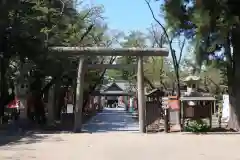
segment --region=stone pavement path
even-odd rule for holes
[[[179,133],[173,133],[167,134],[163,133],[153,134],[142,134],[135,132],[126,132],[126,130],[136,130],[136,123],[134,122],[127,124],[126,121],[130,121],[129,117],[121,110],[116,110],[108,109],[84,126],[85,130],[92,131],[90,132],[75,134],[66,133],[50,134],[36,134],[16,139],[16,137],[3,137],[6,138],[13,138],[12,143],[4,144],[0,144],[0,160],[83,160],[160,160],[158,159],[167,160],[219,160],[240,160],[239,148],[240,140],[240,134],[220,134],[198,135]],[[105,117],[111,117],[111,124]],[[121,117],[126,120],[122,122]],[[118,112],[120,114],[114,114]],[[117,124],[118,121],[121,124]]]
[[[139,127],[138,126],[138,120],[134,120],[130,114],[125,112],[123,108],[105,108],[104,110],[92,119],[86,124],[82,127],[84,128],[83,130],[87,132],[93,133],[98,132],[106,132],[125,131],[138,132]]]

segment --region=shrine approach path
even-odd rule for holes
[[[235,160],[240,160],[240,154],[238,154],[238,147],[240,143],[240,136],[237,134],[219,134],[197,135],[182,133],[173,133],[167,134],[163,133],[153,134],[142,134],[137,132],[138,127],[137,122],[131,119],[130,115],[126,113],[121,109],[108,109],[95,117],[84,126],[85,133],[74,134],[68,133],[44,134],[35,134],[20,138],[19,139],[6,144],[0,143],[0,160],[15,160],[19,159],[24,160],[30,160],[34,159],[39,160],[47,159],[51,160],[55,159],[62,160],[78,160],[80,159],[89,160],[145,160],[149,159],[153,160],[157,160],[161,159],[166,160],[171,160],[175,159],[182,160],[216,160],[224,160],[228,159]],[[9,138],[15,138],[13,137],[4,137],[4,139]]]

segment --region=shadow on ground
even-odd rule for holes
[[[69,130],[59,130],[58,128],[51,126],[44,127],[28,125],[27,127],[25,126],[21,126],[10,124],[0,130],[0,146],[7,145],[8,145],[29,144],[41,142],[43,140],[49,138],[49,135],[52,134],[68,133],[72,131]],[[60,139],[56,139],[56,141],[61,141]]]
[[[13,124],[9,124],[4,127],[0,126],[0,146],[7,145],[20,144],[24,143],[25,144],[37,143],[49,137],[49,134],[72,133],[73,127],[73,122],[74,118],[73,114],[66,114],[62,116],[62,123],[56,123],[50,126],[38,126],[34,124],[27,122],[18,122]],[[83,126],[83,132],[88,133],[110,132],[119,131],[135,132],[138,131],[138,121],[135,119],[133,119],[130,113],[125,112],[123,108],[106,109],[96,115],[97,114],[86,115],[84,119],[85,124]],[[60,141],[59,139],[55,141]]]
[[[22,143],[26,144],[37,143],[49,137],[50,133],[51,134],[72,133],[73,129],[73,118],[74,118],[73,114],[66,114],[62,116],[63,120],[61,121],[64,123],[56,123],[52,125],[48,125],[42,126],[31,123],[28,121],[20,121],[14,124],[13,123],[2,125],[0,125],[0,146],[7,145],[11,145],[22,144]],[[84,118],[83,122],[87,122],[91,117],[92,116],[88,115]],[[55,141],[59,141],[61,140],[57,140]]]
[[[1,133],[0,134],[0,146],[9,145],[13,145],[28,144],[37,143],[48,137],[47,135],[39,135],[29,132],[24,132],[26,133],[20,132],[22,133],[16,133],[9,135],[11,134]]]

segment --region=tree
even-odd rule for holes
[[[171,71],[171,66],[168,65],[170,64],[169,62],[166,58],[162,57],[149,57],[147,62],[144,67],[145,67],[145,75],[151,82],[151,83],[155,85],[155,86],[160,84],[160,86],[166,89],[169,87],[167,83],[170,81],[169,77],[166,75],[169,74]],[[166,43],[166,39],[165,35],[157,25],[153,25],[153,23],[149,29],[148,27],[148,32],[147,37],[150,42],[149,46],[152,47],[156,47],[163,48]]]
[[[20,81],[27,78],[30,83],[31,89],[37,90],[37,92],[41,95],[48,91],[50,87],[58,82],[62,82],[63,76],[66,76],[73,80],[76,74],[76,63],[77,59],[69,59],[47,54],[49,46],[93,46],[100,45],[107,42],[106,38],[111,39],[111,37],[105,35],[107,29],[105,24],[101,20],[102,8],[97,6],[83,9],[79,12],[74,4],[73,0],[69,1],[61,0],[45,0],[41,1],[33,0],[20,1],[15,0],[13,1],[5,1],[0,4],[0,8],[2,9],[0,28],[0,34],[2,38],[0,41],[1,46],[0,47],[2,55],[0,59],[1,79],[1,114],[3,117],[4,107],[9,102],[7,90],[9,78],[14,78],[17,83],[21,83]],[[89,83],[93,83],[95,81],[99,81],[97,77],[102,75],[96,71],[94,72],[90,72],[85,76],[90,79]],[[103,58],[101,57],[89,57],[88,62],[91,63],[100,63]],[[48,83],[44,85],[43,82],[47,76],[51,76],[52,80]],[[42,95],[38,98],[41,99]]]
[[[230,97],[231,111],[229,123],[229,127],[233,129],[240,130],[240,99],[239,95],[240,90],[240,86],[238,82],[240,79],[240,71],[239,73],[240,64],[236,62],[240,61],[240,57],[238,53],[240,49],[239,44],[240,41],[239,16],[240,15],[238,9],[240,4],[236,1],[229,0],[227,1],[220,1],[216,0],[210,1],[205,0],[189,1],[184,1],[176,0],[174,1],[167,1],[163,4],[163,8],[165,13],[165,17],[169,26],[171,26],[172,30],[175,32],[184,34],[187,38],[193,40],[195,47],[195,53],[197,56],[198,62],[202,63],[204,61],[209,63],[215,61],[214,63],[219,62],[219,67],[225,67],[227,71],[228,89]],[[232,52],[230,51],[232,46]]]
[[[170,65],[169,67],[170,62],[165,58],[160,57],[145,57],[144,62],[144,67],[145,73],[144,80],[151,90],[152,89],[156,88],[156,86],[160,87],[161,86],[165,88],[169,87],[169,81],[171,81],[166,75],[170,75],[171,73],[171,78],[175,78],[175,76],[172,76],[172,71]],[[143,47],[141,48],[150,47],[158,47],[162,48],[166,43],[165,34],[161,32],[161,30],[155,26],[157,25],[150,25],[152,26],[148,29],[148,33],[146,34],[143,33],[138,31],[134,31],[130,32],[130,34],[125,36],[125,38],[121,44],[124,47]],[[109,72],[111,76],[117,79],[122,79],[120,78],[130,81],[135,81],[136,75],[136,70],[133,68],[129,68],[127,69],[123,69],[119,71],[113,71]],[[127,57],[121,57],[117,58],[116,63],[123,64],[136,64],[136,57],[129,57],[125,56]],[[172,84],[172,82],[170,86],[174,86]]]
[[[124,36],[124,40],[120,43],[121,45],[121,47],[140,47],[142,48],[146,47],[146,39],[145,34],[139,31],[131,31],[129,34]],[[134,68],[130,68],[126,69],[121,69],[122,77],[124,80],[128,80],[130,81],[134,80],[134,76],[136,73],[136,69]],[[119,57],[116,62],[116,63],[121,64],[130,64],[135,63],[137,62],[136,57],[129,56],[125,56],[123,57]]]
[[[181,96],[180,87],[180,77],[179,72],[181,59],[183,51],[183,49],[185,45],[185,38],[183,42],[183,43],[180,44],[180,49],[179,58],[177,58],[176,54],[176,50],[174,49],[172,44],[174,39],[179,38],[180,34],[176,33],[168,32],[168,28],[163,25],[157,18],[152,8],[149,0],[145,0],[146,3],[151,13],[152,17],[155,21],[157,24],[161,29],[163,31],[166,42],[168,45],[170,49],[170,53],[172,58],[173,66],[176,78],[177,90],[177,96],[179,97]]]

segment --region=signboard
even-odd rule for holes
[[[222,116],[222,121],[227,122],[229,121],[230,113],[230,106],[229,99],[229,95],[224,94],[223,97],[223,101]]]
[[[66,97],[67,104],[73,104],[74,102],[74,94],[72,90],[68,90],[65,97]]]

